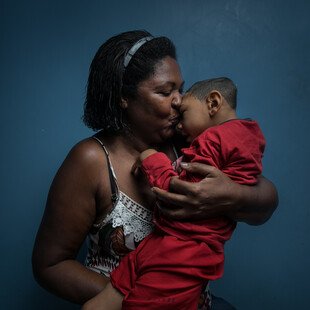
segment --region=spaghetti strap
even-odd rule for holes
[[[91,137],[98,142],[100,142],[99,143],[103,149],[106,155],[108,166],[109,178],[110,182],[111,190],[112,195],[111,196],[112,204],[115,205],[119,198],[119,189],[117,184],[117,180],[111,161],[109,155],[109,153],[102,141],[95,136]]]
[[[178,160],[179,155],[174,144],[172,144],[172,148],[175,156],[177,161],[177,158]]]

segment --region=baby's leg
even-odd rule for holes
[[[183,277],[177,274],[166,270],[164,271],[155,270],[142,275],[136,280],[134,288],[125,296],[122,305],[122,310],[169,310],[173,309],[182,310],[197,310],[202,285],[201,285],[199,280],[195,279],[183,279]]]
[[[104,290],[86,303],[84,305],[81,310],[95,310],[99,309],[104,310],[120,310],[122,309],[122,305],[123,295],[119,292],[109,283],[108,283]]]

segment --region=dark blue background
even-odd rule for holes
[[[110,36],[123,31],[143,28],[156,35],[165,35],[171,38],[177,46],[179,61],[187,87],[197,80],[223,75],[231,77],[239,87],[239,117],[254,117],[261,125],[268,143],[264,160],[264,174],[277,184],[280,197],[279,207],[270,221],[262,226],[256,227],[240,224],[232,240],[227,246],[226,272],[223,278],[212,285],[214,294],[225,297],[239,309],[308,309],[310,268],[309,263],[310,246],[308,161],[310,157],[309,132],[309,56],[310,52],[309,33],[310,1],[205,1],[199,0],[171,1],[72,1],[27,1],[1,0],[0,8],[1,40],[1,160],[0,267],[1,272],[0,309],[73,309],[78,308],[51,295],[39,287],[33,279],[31,268],[31,252],[36,232],[42,215],[49,186],[56,171],[69,150],[77,141],[92,134],[81,122],[82,109],[89,64],[99,45]]]

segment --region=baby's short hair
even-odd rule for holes
[[[216,90],[221,93],[221,94],[225,99],[230,106],[234,109],[236,109],[237,103],[237,88],[235,84],[234,84],[232,80],[226,77],[218,77],[220,78],[215,78],[199,81],[194,84],[187,90],[186,94],[193,95],[199,100],[204,100],[212,90]]]

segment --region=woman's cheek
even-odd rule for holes
[[[160,117],[168,117],[169,119],[171,112],[171,104],[170,100],[158,100],[156,104],[153,109],[155,114],[159,116]]]

